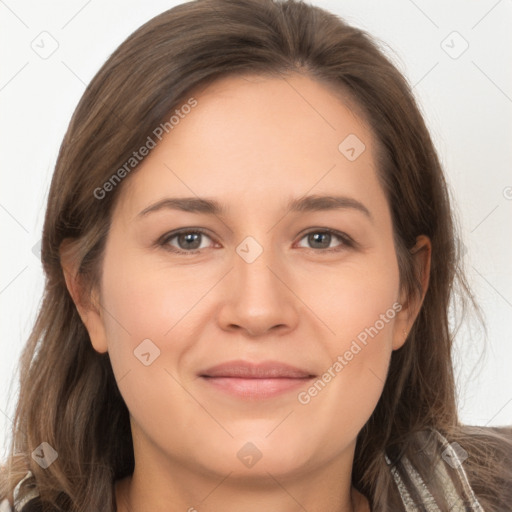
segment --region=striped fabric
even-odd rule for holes
[[[442,456],[436,463],[433,473],[443,485],[443,497],[448,506],[448,512],[485,512],[476,497],[470,485],[466,474],[463,468],[464,456],[455,448],[462,449],[457,443],[450,444],[440,432],[434,431],[437,438]],[[412,465],[407,457],[403,457],[400,461],[400,470],[406,474],[408,483],[406,483],[397,467],[391,466],[391,472],[400,494],[404,507],[405,512],[447,512],[446,506],[442,507],[436,500],[429,490],[427,484]],[[386,463],[391,464],[390,459],[386,456]]]
[[[4,499],[0,504],[0,512],[22,512],[28,502],[35,498],[39,497],[39,494],[34,483],[28,481],[33,478],[32,472],[28,471],[24,478],[18,482],[13,491],[14,508],[13,509],[7,499]],[[25,492],[21,492],[21,487],[24,482],[27,482],[27,486]],[[27,487],[29,483],[31,487]]]

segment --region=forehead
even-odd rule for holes
[[[181,128],[186,125],[191,129],[187,132],[174,128],[170,144],[183,142],[184,138],[190,139],[190,131],[194,129],[194,136],[204,144],[210,141],[212,147],[219,147],[221,142],[230,143],[224,136],[228,134],[240,144],[246,142],[251,146],[261,145],[258,150],[267,149],[270,153],[277,145],[283,152],[292,147],[295,154],[300,148],[307,149],[312,147],[329,152],[338,151],[338,143],[352,130],[373,147],[373,135],[363,119],[362,110],[341,88],[336,89],[332,84],[322,83],[307,76],[295,73],[290,75],[263,76],[257,75],[228,76],[215,81],[204,88],[193,89],[189,96],[194,96],[199,104],[181,124]],[[237,149],[231,144],[231,150]],[[243,150],[250,149],[244,145]]]
[[[120,200],[131,204],[135,208],[143,207],[145,201],[157,199],[167,193],[186,195],[216,196],[222,200],[226,194],[239,199],[258,196],[269,198],[284,194],[287,198],[301,196],[311,190],[315,193],[337,191],[357,195],[363,192],[379,192],[375,159],[375,140],[370,129],[349,101],[343,101],[343,93],[305,76],[295,74],[275,77],[256,75],[231,76],[218,79],[206,87],[193,89],[187,99],[194,98],[198,105],[180,116],[179,120],[140,164],[124,185]]]

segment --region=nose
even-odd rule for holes
[[[296,328],[300,313],[298,309],[300,304],[294,292],[289,274],[270,249],[266,248],[256,260],[249,262],[237,254],[232,258],[234,267],[223,282],[222,297],[222,304],[218,314],[218,321],[221,328],[228,331],[243,331],[247,336],[256,337],[271,333],[277,335],[292,331]]]

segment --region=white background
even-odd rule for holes
[[[369,1],[317,0],[312,3],[329,10],[375,35],[414,88],[443,162],[452,191],[466,249],[465,261],[473,290],[487,318],[487,338],[471,319],[457,336],[455,359],[461,421],[468,424],[489,425],[512,424],[512,342],[510,333],[512,310],[511,240],[512,180],[512,4],[510,0],[448,1],[417,0]],[[0,461],[5,456],[18,385],[13,378],[18,357],[33,324],[43,289],[43,276],[37,248],[40,239],[48,189],[59,147],[72,113],[87,84],[115,48],[142,23],[180,2],[131,0],[118,1],[82,0],[54,1],[0,0],[0,37],[3,50],[0,65],[0,135],[1,151],[0,226],[1,232],[0,309]],[[43,37],[46,49],[58,44],[56,51],[44,60],[31,47],[41,43]]]

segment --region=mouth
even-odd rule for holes
[[[260,363],[251,363],[246,361],[238,360],[219,364],[197,374],[201,379],[216,390],[245,399],[264,399],[277,396],[303,386],[317,376],[308,371],[282,363],[273,361],[267,361]]]

